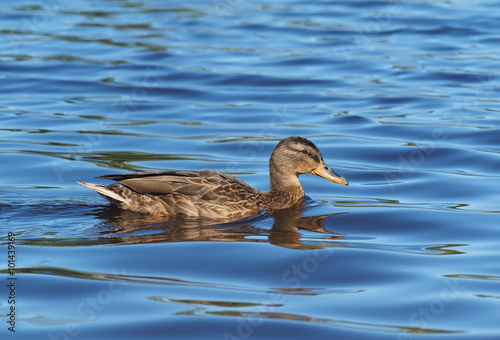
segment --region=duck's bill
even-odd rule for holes
[[[324,164],[323,164],[311,172],[313,174],[322,177],[331,181],[339,184],[348,185],[348,181],[344,178],[336,173],[329,167]]]

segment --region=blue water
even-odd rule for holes
[[[0,332],[2,339],[445,339],[499,339],[500,330],[499,249],[500,137],[500,48],[500,1],[255,1],[239,0],[187,1],[36,0],[3,2],[0,12],[0,168],[1,269]],[[305,174],[300,179],[309,198],[305,209],[295,214],[262,215],[234,223],[173,222],[112,209],[103,198],[75,181],[110,183],[92,177],[107,174],[168,169],[199,170],[209,168],[236,175],[261,190],[269,189],[267,161],[278,140],[290,135],[303,135],[318,145],[327,164],[350,181],[348,188]],[[8,233],[14,234],[14,275],[9,274]],[[15,334],[9,330],[10,308],[15,306]],[[14,303],[9,303],[9,283],[17,280]]]

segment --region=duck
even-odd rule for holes
[[[178,218],[239,220],[265,212],[271,212],[290,208],[304,203],[305,193],[298,179],[299,175],[308,174],[319,176],[338,184],[348,185],[348,181],[325,164],[321,152],[315,144],[306,138],[298,136],[290,136],[281,140],[274,149],[269,159],[270,191],[262,191],[254,188],[240,179],[231,175],[213,170],[203,170],[196,172],[173,170],[154,172],[139,172],[97,176],[99,178],[118,182],[107,186],[81,181],[76,182],[97,192],[115,206],[136,212]]]

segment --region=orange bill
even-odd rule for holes
[[[341,184],[348,185],[348,181],[344,178],[336,173],[329,167],[325,164],[323,162],[318,168],[314,169],[311,173],[318,176],[322,177],[336,183]]]

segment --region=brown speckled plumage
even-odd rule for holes
[[[107,175],[98,177],[119,182],[106,187],[91,183],[77,182],[96,191],[113,204],[121,208],[138,212],[180,217],[237,220],[255,215],[262,211],[269,211],[288,208],[304,200],[304,191],[298,180],[298,175],[307,173],[317,175],[338,183],[348,185],[347,181],[332,171],[324,162],[320,152],[314,144],[305,138],[294,136],[285,138],[277,145],[270,158],[271,191],[265,192],[255,189],[238,178],[212,170],[205,170],[198,172],[174,171],[132,173],[119,175]]]

